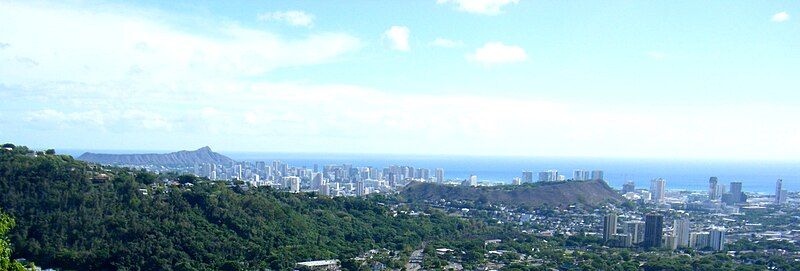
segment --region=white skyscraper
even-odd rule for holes
[[[665,190],[666,182],[663,178],[658,178],[651,181],[651,187],[650,191],[652,195],[652,200],[657,202],[658,203],[663,203],[665,200]]]
[[[786,190],[783,190],[782,185],[782,179],[778,179],[776,182],[775,202],[775,204],[782,204],[786,202],[787,192]]]
[[[630,235],[632,240],[632,244],[637,244],[643,241],[644,237],[644,228],[645,222],[641,221],[627,221],[629,222],[625,222],[625,227],[624,229],[625,233]]]
[[[469,184],[469,186],[477,186],[477,176],[475,175],[470,175],[469,180],[468,178]]]
[[[604,180],[604,172],[601,170],[593,170],[591,173],[591,180],[597,181],[602,180]]]
[[[678,219],[674,220],[673,229],[673,235],[676,239],[676,245],[679,246],[687,247],[689,246],[691,227],[691,223],[688,219],[684,218],[682,219]]]
[[[690,245],[692,248],[699,249],[703,249],[709,246],[710,233],[708,232],[694,232],[690,234]]]
[[[311,181],[311,189],[320,189],[321,187],[324,183],[323,174],[321,173],[314,173]]]
[[[573,180],[578,181],[582,181],[589,180],[590,176],[590,175],[589,171],[580,169],[576,170],[575,169],[573,176]]]
[[[326,184],[322,184],[319,189],[319,194],[326,196],[331,196],[331,189],[330,185]]]
[[[716,200],[720,197],[718,179],[717,177],[710,177],[709,182],[709,188],[708,192],[709,200]]]
[[[435,174],[436,182],[440,184],[444,182],[444,169],[442,168],[438,168],[435,170]]]
[[[603,236],[604,241],[608,241],[610,240],[612,236],[616,234],[617,226],[617,215],[615,214],[608,214],[604,217],[604,221]]]
[[[542,182],[546,182],[557,181],[558,179],[558,171],[554,169],[550,170],[539,172],[539,181]]]
[[[716,251],[720,251],[724,250],[725,240],[726,239],[725,232],[725,228],[719,227],[713,227],[710,232],[710,237],[709,244],[712,249]]]
[[[287,181],[291,193],[299,193],[300,191],[300,178],[295,176],[291,176],[289,177],[285,177]]]
[[[367,194],[367,193],[364,181],[358,181],[356,184],[356,196],[363,196]]]
[[[238,179],[236,180],[241,180],[242,178],[243,173],[243,169],[241,164],[238,164],[234,166],[234,178]]]
[[[533,181],[533,172],[529,171],[523,171],[522,174],[522,182],[525,183],[532,183]]]

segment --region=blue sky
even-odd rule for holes
[[[623,1],[427,0],[423,1],[153,1],[133,2],[95,1],[2,1],[0,10],[0,140],[42,147],[82,149],[162,150],[191,149],[206,145],[228,151],[574,156],[795,160],[800,150],[800,75],[800,1]]]

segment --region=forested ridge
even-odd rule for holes
[[[284,270],[292,268],[297,261],[324,259],[349,259],[369,249],[386,247],[393,250],[410,251],[426,240],[457,238],[460,234],[479,233],[486,226],[453,218],[432,210],[428,216],[411,216],[386,207],[379,199],[339,198],[318,197],[313,194],[289,194],[265,188],[242,190],[217,182],[203,181],[193,178],[179,178],[184,181],[197,182],[192,186],[161,185],[162,178],[175,178],[131,169],[95,165],[76,160],[69,156],[42,153],[35,157],[27,148],[16,146],[13,151],[5,150],[0,154],[0,208],[16,219],[16,226],[8,233],[13,249],[13,257],[24,257],[40,266],[87,270],[197,270],[210,269],[243,270],[266,269]],[[108,180],[94,178],[101,174],[109,176]]]

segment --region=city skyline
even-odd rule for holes
[[[359,3],[341,13],[329,3],[299,1],[260,3],[68,1],[0,2],[0,23],[7,26],[0,35],[0,97],[7,103],[0,111],[0,139],[32,146],[76,149],[161,150],[191,149],[207,145],[226,151],[484,155],[795,160],[800,148],[800,125],[790,119],[798,114],[798,94],[793,89],[800,81],[793,73],[799,62],[800,27],[794,15],[800,11],[800,3],[743,2],[736,6],[724,2],[586,3],[571,5],[530,1],[427,1],[396,3]]]

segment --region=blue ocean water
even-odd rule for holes
[[[463,179],[474,174],[482,181],[510,183],[513,178],[520,177],[523,170],[536,172],[552,169],[558,170],[561,175],[571,178],[575,169],[595,170],[600,169],[604,171],[605,179],[612,187],[619,188],[627,181],[635,181],[637,188],[649,188],[650,179],[663,178],[667,180],[667,189],[706,190],[709,177],[717,176],[721,185],[737,180],[743,182],[743,191],[773,194],[775,189],[775,181],[780,178],[784,180],[783,187],[790,191],[800,191],[800,162],[696,160],[638,159],[568,158],[564,157],[547,158],[543,157],[493,157],[471,156],[415,155],[346,154],[300,153],[220,152],[236,160],[265,161],[281,160],[292,166],[313,168],[314,163],[320,166],[332,164],[349,164],[355,166],[368,166],[383,168],[391,165],[410,166],[417,168],[443,168],[447,179]],[[163,151],[135,151],[93,150],[93,152],[110,153],[163,153]],[[59,152],[78,156],[86,150],[66,150]]]

